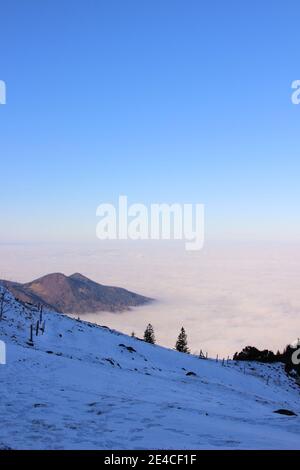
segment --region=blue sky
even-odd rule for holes
[[[95,238],[96,208],[101,202],[115,202],[120,194],[126,194],[131,202],[200,202],[206,205],[206,231],[210,238],[300,240],[299,140],[300,107],[291,104],[291,82],[300,78],[299,53],[299,1],[262,1],[139,0],[94,0],[2,0],[1,7],[0,52],[0,79],[7,83],[7,104],[0,107],[0,137],[1,179],[0,194],[1,222],[0,241],[42,241],[91,240]]]

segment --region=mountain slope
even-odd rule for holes
[[[39,312],[34,308],[25,307],[10,296],[5,309],[5,318],[0,321],[0,338],[7,343],[7,365],[0,365],[2,388],[0,406],[1,423],[0,432],[0,448],[29,449],[262,449],[299,449],[300,417],[299,389],[284,373],[282,365],[241,364],[230,361],[225,367],[211,360],[203,360],[160,347],[151,345],[111,330],[48,311],[44,312],[45,331],[33,337],[34,346],[27,345],[30,326],[39,319]],[[291,417],[275,414],[274,410],[286,407],[299,415]],[[191,372],[197,375],[186,375]]]
[[[24,302],[28,302],[34,304],[42,304],[56,311],[65,313],[80,314],[97,312],[102,311],[122,311],[134,306],[142,305],[151,301],[151,299],[118,287],[104,286],[93,281],[78,273],[69,276],[59,273],[54,273],[42,277],[31,282],[23,284],[9,281],[1,281],[10,292],[17,298]]]

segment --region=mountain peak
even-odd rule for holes
[[[67,276],[62,273],[58,272],[54,273],[50,273],[39,278],[31,282],[49,281],[50,280],[57,281],[61,281],[67,279]]]
[[[85,281],[94,282],[92,281],[88,278],[80,273],[77,272],[67,277],[70,279],[73,279],[83,281]]]
[[[130,307],[142,305],[150,302],[153,300],[122,288],[102,285],[91,280],[78,272],[69,276],[59,273],[51,273],[25,284],[7,281],[3,281],[4,286],[15,296],[24,302],[28,302],[34,304],[41,304],[59,312],[76,314],[93,313],[104,311],[118,312],[131,309]]]

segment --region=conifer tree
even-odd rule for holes
[[[188,347],[187,344],[187,336],[184,328],[182,327],[176,343],[175,347],[177,351],[185,353],[189,353],[190,352]]]
[[[149,323],[144,333],[144,341],[148,343],[155,344],[155,338],[153,326]]]

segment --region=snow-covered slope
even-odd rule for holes
[[[148,344],[103,327],[75,320],[53,312],[44,312],[45,332],[33,337],[34,346],[28,345],[30,324],[39,320],[39,313],[35,308],[22,305],[9,295],[6,305],[5,317],[0,322],[0,339],[5,341],[7,346],[7,365],[0,365],[1,388],[0,411],[0,448],[27,449],[244,449],[300,449],[300,414],[299,387],[285,374],[281,365],[236,364],[231,361],[225,366],[212,360],[205,360]],[[273,413],[280,408],[288,408],[299,415],[291,417]],[[189,371],[197,375],[186,375]]]

